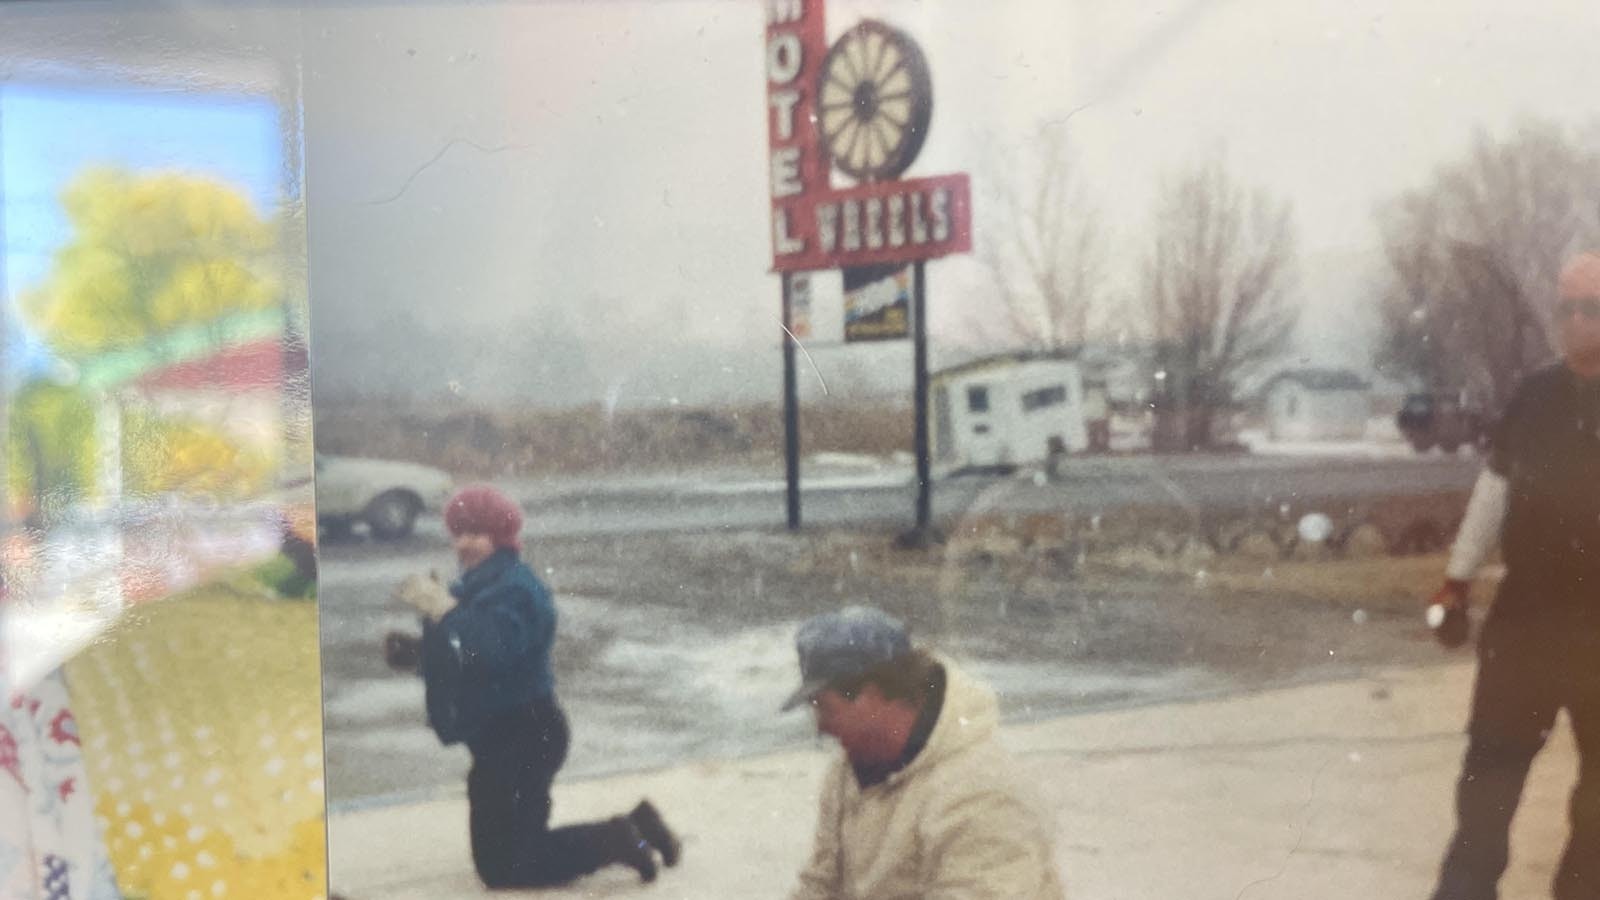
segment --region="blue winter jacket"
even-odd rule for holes
[[[513,549],[501,548],[481,563],[465,572],[449,589],[459,603],[436,623],[424,623],[421,665],[429,724],[443,744],[469,743],[491,717],[527,707],[535,700],[553,697],[554,679],[549,658],[558,618],[550,592]]]

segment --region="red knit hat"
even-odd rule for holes
[[[445,523],[452,536],[468,533],[489,535],[496,547],[520,548],[519,535],[523,519],[519,506],[494,488],[487,485],[472,485],[461,489],[447,503],[444,510]]]

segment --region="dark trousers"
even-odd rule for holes
[[[490,888],[538,887],[563,884],[616,860],[615,821],[549,828],[552,781],[566,758],[569,740],[567,720],[553,698],[495,719],[471,744],[473,762],[468,776],[471,846],[475,866],[481,880]]]
[[[1491,615],[1479,639],[1479,663],[1468,729],[1468,745],[1456,791],[1457,828],[1443,863],[1434,900],[1497,900],[1497,883],[1507,866],[1509,830],[1531,763],[1546,741],[1559,710],[1566,709],[1575,731],[1580,763],[1579,778],[1570,800],[1570,835],[1553,884],[1554,900],[1600,900],[1600,649],[1599,628],[1587,621],[1546,621],[1538,624]]]

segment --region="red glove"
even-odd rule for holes
[[[1470,582],[1450,578],[1430,599],[1426,615],[1427,623],[1432,631],[1436,641],[1444,647],[1452,649],[1460,646],[1466,642],[1470,631],[1468,613]]]

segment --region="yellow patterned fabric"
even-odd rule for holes
[[[325,894],[324,807],[316,605],[240,593],[234,588],[213,586],[138,608],[109,636],[74,659],[68,671],[99,815],[117,882],[129,900],[214,900],[218,898],[318,900]]]

